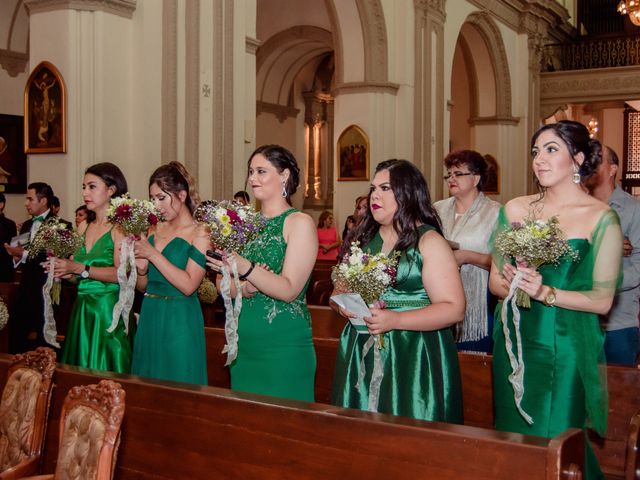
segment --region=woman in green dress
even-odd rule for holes
[[[315,262],[318,245],[316,227],[310,216],[291,208],[291,197],[296,191],[299,180],[299,168],[293,155],[285,148],[275,145],[267,145],[258,148],[250,157],[248,168],[248,181],[256,199],[261,201],[261,212],[267,220],[267,225],[258,238],[246,245],[242,256],[234,254],[240,278],[247,281],[242,284],[243,304],[238,323],[238,353],[230,368],[232,389],[247,392],[308,401],[313,401],[316,360],[312,338],[311,321],[305,299],[307,284]],[[220,261],[208,256],[208,264],[218,272],[227,259]],[[232,286],[232,297],[236,291]]]
[[[127,192],[127,184],[124,176],[118,167],[110,163],[100,163],[90,167],[86,170],[82,187],[84,202],[92,216],[85,231],[83,244],[71,259],[55,259],[55,276],[69,279],[75,277],[78,281],[78,294],[69,321],[60,362],[79,366],[128,374],[131,366],[132,342],[133,333],[127,335],[123,319],[111,334],[107,330],[111,324],[113,307],[117,303],[119,294],[116,267],[119,263],[119,249],[113,245],[119,245],[123,237],[121,232],[107,220],[106,215],[110,200]]]
[[[496,429],[546,437],[554,437],[569,428],[593,428],[602,436],[606,428],[607,398],[603,348],[604,334],[599,324],[598,314],[605,314],[611,306],[619,276],[623,240],[617,215],[607,205],[588,195],[581,186],[582,179],[592,174],[600,161],[600,145],[591,139],[585,126],[571,120],[542,126],[533,136],[531,146],[533,169],[541,190],[540,194],[514,198],[499,213],[497,233],[509,228],[511,222],[519,222],[532,217],[545,221],[555,216],[571,247],[577,252],[578,258],[562,257],[557,265],[543,265],[537,270],[521,265],[515,267],[495,253],[490,276],[490,288],[498,297],[505,298],[518,271],[523,276],[517,285],[531,297],[531,309],[520,308],[521,351],[524,370],[522,383],[514,379],[515,387],[509,380],[512,370],[510,361],[518,356],[514,324],[510,307],[505,327],[501,319],[503,304],[499,304],[495,315],[493,368]],[[598,478],[602,476],[594,453],[586,437],[585,478]],[[519,410],[513,392],[523,389]],[[514,350],[511,355],[507,351],[505,334],[510,338]]]
[[[372,337],[360,334],[348,323],[341,336],[335,371],[332,400],[335,405],[434,421],[463,423],[461,382],[457,353],[451,326],[465,318],[465,297],[455,257],[441,232],[439,219],[430,199],[427,185],[421,172],[407,160],[389,160],[378,164],[369,195],[369,209],[351,237],[352,241],[359,241],[365,251],[390,253],[394,251],[401,253],[395,284],[384,292],[377,307],[370,309],[372,316],[364,319],[370,334],[383,336],[382,348],[378,351],[363,349]],[[344,317],[355,317],[352,313],[334,305]],[[381,361],[374,361],[378,353]]]
[[[175,161],[157,168],[149,180],[149,192],[151,200],[167,221],[158,224],[148,238],[137,239],[134,249],[137,261],[138,277],[137,287],[145,293],[140,316],[133,357],[132,373],[145,377],[207,385],[208,381],[203,317],[197,291],[205,275],[205,252],[210,246],[209,238],[203,227],[195,223],[192,215],[198,199],[193,180],[182,164]]]

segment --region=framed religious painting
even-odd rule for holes
[[[338,163],[337,167],[338,177],[338,181],[369,181],[369,161],[370,149],[368,137],[362,129],[355,125],[351,125],[344,130],[338,139],[337,146]]]
[[[33,70],[26,84],[24,92],[24,151],[29,154],[48,153],[66,153],[66,91],[63,78],[55,66],[49,62],[43,61]]]
[[[23,116],[0,114],[0,192],[11,193],[26,193],[27,177],[27,157],[23,148],[24,129]]]
[[[487,165],[487,177],[484,185],[483,192],[489,195],[498,195],[500,192],[500,175],[499,166],[497,161],[495,157],[490,154],[486,154],[484,157],[486,161]]]

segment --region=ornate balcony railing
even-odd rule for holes
[[[573,70],[618,67],[636,65],[640,65],[640,34],[635,36],[615,37],[585,40],[569,44],[550,44],[545,47],[542,66],[543,71]]]

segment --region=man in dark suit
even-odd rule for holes
[[[59,217],[59,212],[61,207],[59,198],[58,197],[54,195],[52,198],[51,205],[50,203],[51,211],[51,215],[58,217]],[[60,217],[59,221],[66,225],[67,230],[72,230],[73,226],[71,222],[61,218]]]
[[[0,244],[9,243],[13,237],[15,237],[17,233],[15,222],[5,216],[4,211],[6,200],[4,193],[0,193]],[[0,247],[0,282],[13,282],[14,278],[14,269],[11,255],[4,249]]]
[[[44,315],[44,305],[42,293],[42,289],[47,277],[41,263],[46,260],[46,253],[42,253],[33,259],[28,259],[28,244],[24,246],[11,246],[5,242],[5,249],[13,258],[15,267],[21,266],[21,278],[16,303],[11,316],[9,336],[11,353],[17,353],[34,349],[39,346],[48,346],[43,337]],[[50,203],[53,196],[53,190],[48,184],[41,182],[35,182],[28,185],[25,201],[25,207],[31,218],[23,223],[19,234],[28,233],[30,242],[46,218],[51,215],[50,208]]]

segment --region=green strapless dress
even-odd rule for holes
[[[231,388],[235,390],[313,402],[316,359],[312,337],[311,320],[305,301],[307,283],[297,298],[290,303],[274,299],[259,292],[251,298],[244,298],[238,325],[238,354],[236,360],[230,365],[231,379]],[[273,273],[281,274],[287,245],[282,234],[285,218],[296,210],[290,209],[277,216],[267,220],[267,226],[256,240],[247,244],[242,255],[257,263],[266,264]]]
[[[506,350],[501,318],[502,303],[498,304],[495,315],[493,373],[496,429],[551,438],[571,427],[580,428],[592,427],[602,434],[606,427],[607,403],[603,345],[604,334],[596,314],[548,306],[532,300],[530,309],[520,308],[520,329],[522,341],[522,355],[524,366],[524,396],[521,404],[525,412],[531,416],[534,423],[529,425],[519,413],[514,400],[514,390],[508,378],[512,370]],[[570,239],[569,244],[580,255],[576,261],[564,256],[557,265],[544,265],[539,268],[544,284],[565,290],[590,292],[596,282],[605,288],[615,288],[619,277],[594,279],[594,263],[608,227],[619,225],[618,217],[610,210],[601,218],[591,239]],[[599,478],[603,476],[589,441],[585,437],[585,478]],[[509,307],[507,323],[515,354],[516,341],[511,309]],[[509,223],[502,207],[499,216],[496,234],[508,228]]]
[[[129,373],[131,364],[134,325],[130,324],[129,336],[125,332],[124,321],[121,319],[117,327],[111,334],[106,331],[111,326],[113,309],[118,300],[120,286],[116,283],[101,282],[93,279],[79,280],[77,298],[72,310],[66,334],[61,361],[63,363],[85,367],[122,373]],[[84,243],[74,255],[74,261],[95,267],[113,267],[114,244],[110,230],[100,237],[87,253]]]
[[[166,279],[153,264],[149,263],[147,290],[142,304],[135,344],[133,358],[132,373],[139,376],[197,384],[207,385],[208,381],[207,372],[204,324],[201,306],[196,291],[187,297],[171,284]],[[206,262],[205,256],[183,238],[175,237],[162,250],[162,255],[178,268],[185,269],[190,258],[204,269]],[[154,246],[154,235],[148,241]]]
[[[380,351],[383,367],[383,375],[380,385],[377,407],[378,412],[410,417],[423,420],[462,423],[463,417],[461,380],[456,347],[451,328],[435,331],[415,331],[393,330],[384,334],[384,347]],[[332,403],[338,406],[368,410],[371,380],[374,367],[374,345],[364,359],[365,377],[358,389],[363,347],[370,335],[360,334],[348,323],[341,335],[334,377]],[[423,260],[418,248],[410,248],[401,255],[398,266],[397,280],[394,286],[387,289],[382,296],[387,308],[398,311],[405,311],[429,306],[430,301],[422,281]],[[364,249],[373,254],[380,252],[383,244],[379,232]],[[423,225],[420,229],[422,235],[433,228]]]

